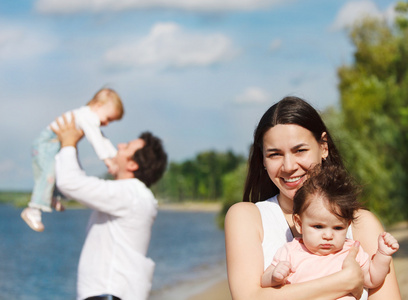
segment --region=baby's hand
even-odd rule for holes
[[[286,261],[280,261],[276,266],[272,274],[272,281],[278,283],[276,284],[282,285],[286,283],[286,280],[289,275],[294,272],[294,271],[291,266],[290,262]]]
[[[390,233],[384,232],[379,236],[378,241],[378,250],[381,254],[390,256],[396,252],[399,248],[399,246],[398,242]]]

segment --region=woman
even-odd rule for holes
[[[343,167],[340,156],[327,129],[316,110],[300,98],[294,97],[286,97],[269,109],[261,119],[254,133],[254,142],[250,154],[247,179],[244,192],[243,202],[235,204],[229,209],[225,221],[226,247],[228,278],[233,300],[266,299],[335,299],[350,294],[359,299],[367,299],[367,292],[363,290],[363,277],[361,269],[355,260],[358,242],[344,261],[342,271],[319,279],[303,283],[286,285],[280,288],[261,288],[261,277],[265,269],[271,262],[276,250],[285,243],[300,235],[296,230],[292,217],[293,196],[305,180],[307,170],[319,162],[324,167],[332,164]],[[357,215],[357,221],[351,225],[347,236],[360,242],[365,251],[373,255],[377,248],[377,239],[380,233],[384,231],[378,219],[368,211],[360,210]],[[401,299],[393,265],[391,264],[391,270],[382,286],[369,292],[368,300],[385,299]]]

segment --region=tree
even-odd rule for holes
[[[223,194],[223,176],[237,168],[238,165],[245,160],[241,155],[236,155],[231,151],[224,152],[209,151],[205,151],[200,153],[193,159],[179,163],[171,162],[169,167],[162,180],[154,188],[154,192],[163,199],[170,202],[196,201],[211,200],[215,201],[221,198]]]
[[[342,112],[337,116],[338,124],[332,121],[335,131],[342,139],[340,145],[342,153],[350,170],[364,186],[365,192],[363,197],[369,208],[378,213],[387,222],[395,221],[407,217],[408,205],[405,199],[408,191],[407,159],[408,151],[408,52],[408,31],[407,20],[408,2],[400,2],[397,6],[398,16],[395,23],[389,25],[385,20],[367,19],[355,25],[350,32],[350,38],[355,47],[353,64],[341,66],[338,70]],[[346,129],[345,127],[339,124],[347,124]]]
[[[224,222],[225,216],[229,208],[234,204],[238,202],[242,201],[244,187],[247,171],[247,163],[242,162],[239,166],[229,173],[224,176],[222,181],[224,189],[223,190],[222,204],[222,208],[217,218],[218,225],[220,228],[224,228]]]

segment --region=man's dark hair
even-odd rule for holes
[[[143,139],[145,143],[144,147],[140,149],[135,152],[132,158],[138,165],[140,167],[134,172],[134,177],[142,181],[145,185],[149,187],[160,179],[164,173],[166,169],[167,165],[167,155],[163,147],[162,142],[160,139],[154,136],[149,132],[143,132],[139,138]]]

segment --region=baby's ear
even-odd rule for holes
[[[297,231],[301,234],[302,234],[302,222],[300,216],[298,214],[294,214],[296,215],[293,215],[294,224]]]

